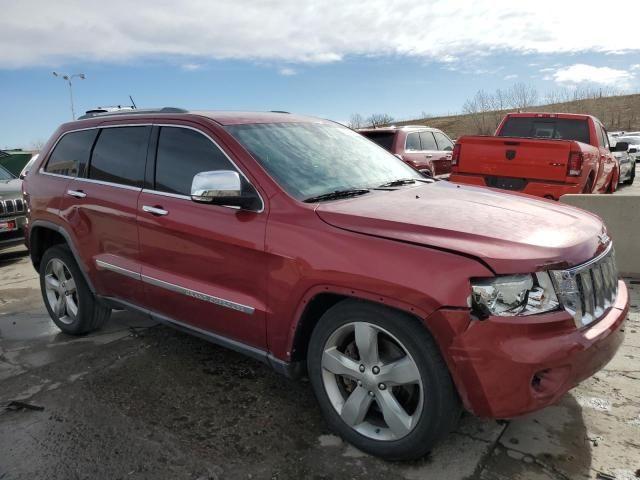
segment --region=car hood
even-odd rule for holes
[[[9,198],[22,197],[21,188],[22,181],[19,179],[12,179],[10,180],[0,180],[0,198],[4,199]]]
[[[503,193],[484,188],[458,185],[447,182],[437,182],[414,187],[406,187],[393,191],[376,191],[366,195],[346,200],[322,203],[317,206],[316,213],[325,222],[335,227],[363,234],[421,245],[477,258],[497,273],[523,273],[549,268],[564,268],[585,262],[604,249],[608,240],[603,223],[597,216],[573,207],[524,195]]]

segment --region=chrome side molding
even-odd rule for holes
[[[225,299],[207,294],[146,275],[141,274],[112,264],[96,258],[95,262],[98,269],[102,270],[106,270],[126,276],[154,286],[185,295],[189,297],[217,305],[226,308],[251,315],[255,312],[255,308]]]

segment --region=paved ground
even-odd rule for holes
[[[406,479],[568,479],[597,478],[599,471],[618,479],[633,479],[640,474],[640,287],[631,283],[634,310],[627,325],[626,344],[607,368],[564,397],[561,403],[536,414],[503,423],[464,416],[457,430],[428,457],[413,463],[386,463],[355,450],[328,431],[318,411],[309,383],[286,380],[257,362],[154,323],[141,316],[118,311],[104,331],[84,338],[71,338],[59,333],[46,315],[39,292],[37,278],[25,255],[18,250],[0,254],[0,479],[229,479],[356,479],[373,478]],[[44,408],[40,411],[6,408],[14,399]]]

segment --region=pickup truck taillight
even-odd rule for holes
[[[452,166],[458,165],[459,163],[460,156],[461,152],[461,145],[456,143],[453,148],[452,155]]]
[[[571,151],[569,156],[568,167],[568,176],[579,176],[581,175],[584,158],[583,153],[579,151]]]

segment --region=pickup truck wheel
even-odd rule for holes
[[[587,194],[592,193],[593,187],[593,179],[590,175],[587,180],[583,189],[583,194]]]
[[[56,325],[65,333],[73,335],[85,334],[98,329],[110,318],[111,309],[98,303],[87,284],[69,249],[65,246],[57,245],[48,249],[43,256],[40,263],[40,285],[45,305],[50,316]]]
[[[312,333],[307,358],[309,376],[321,409],[330,426],[344,438],[361,450],[390,460],[404,460],[423,456],[454,426],[460,416],[461,404],[445,363],[435,342],[424,326],[414,319],[391,309],[361,301],[347,300],[336,305],[325,313]]]

